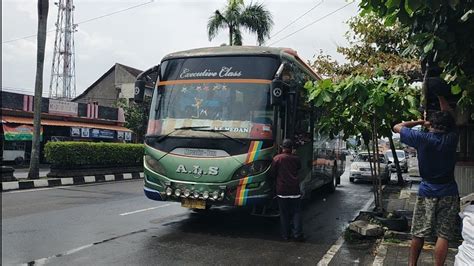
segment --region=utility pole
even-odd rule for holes
[[[75,71],[75,58],[74,33],[76,32],[77,24],[74,24],[74,19],[73,12],[75,8],[73,4],[73,0],[59,0],[54,4],[58,6],[58,13],[56,25],[56,32],[52,66],[50,86],[49,91],[49,98],[57,99],[70,100],[75,97],[76,92]]]

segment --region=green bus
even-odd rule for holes
[[[263,214],[272,205],[274,198],[274,180],[269,174],[272,157],[277,154],[280,144],[284,138],[292,138],[297,145],[295,152],[301,157],[303,167],[300,171],[302,196],[308,196],[312,190],[322,186],[334,190],[344,170],[345,157],[341,151],[344,147],[330,140],[321,138],[313,126],[320,112],[307,102],[307,91],[303,87],[306,81],[320,78],[293,50],[285,48],[223,46],[189,50],[170,54],[164,57],[160,64],[141,74],[137,79],[135,91],[137,101],[143,100],[147,87],[151,87],[152,97],[147,132],[145,139],[144,180],[144,194],[152,200],[181,202],[182,206],[194,209],[207,209],[211,206],[242,206],[251,208],[255,214]]]

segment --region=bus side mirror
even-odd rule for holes
[[[286,83],[281,80],[274,79],[271,83],[271,89],[270,87],[271,93],[271,99],[270,103],[275,106],[279,106],[283,104],[285,92],[287,91],[288,87]]]
[[[145,91],[145,86],[146,82],[143,80],[137,80],[135,81],[134,98],[134,102],[139,103],[143,102],[144,101]]]

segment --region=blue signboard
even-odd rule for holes
[[[99,138],[110,139],[114,139],[115,135],[115,132],[111,130],[97,129],[92,129],[90,136],[93,138]]]

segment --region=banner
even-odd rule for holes
[[[97,138],[114,139],[115,137],[115,132],[111,130],[99,129],[92,129],[91,136],[93,138]]]
[[[90,133],[90,129],[88,128],[81,128],[81,137],[85,138],[89,138]]]
[[[81,135],[80,128],[72,127],[71,130],[71,137],[80,137]]]
[[[3,124],[4,136],[5,140],[8,141],[30,141],[32,140],[33,132],[33,126],[29,125],[17,125],[19,126],[9,125]],[[42,141],[43,137],[43,129],[41,126],[41,130],[40,141]]]
[[[74,102],[64,101],[52,99],[49,99],[49,113],[60,114],[64,115],[77,116],[78,114],[78,103]]]

